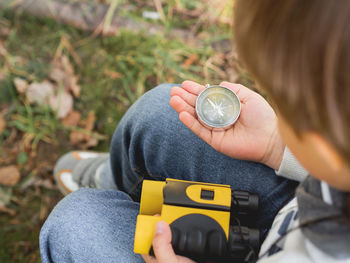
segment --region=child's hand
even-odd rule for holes
[[[179,117],[182,122],[196,134],[215,149],[220,152],[233,158],[242,159],[260,162],[265,164],[278,171],[281,162],[285,146],[280,136],[278,131],[276,114],[264,98],[257,93],[239,84],[223,82],[220,85],[228,88],[234,91],[240,99],[242,105],[240,116],[232,128],[224,131],[212,131],[203,126],[196,118],[195,107],[196,99],[199,94],[205,87],[192,81],[184,81],[181,88],[177,87],[172,88],[171,93],[170,105],[179,113]]]
[[[152,244],[155,256],[154,257],[147,255],[142,255],[142,256],[146,263],[193,263],[195,262],[185,257],[179,256],[175,254],[171,244],[171,232],[170,228],[168,224],[162,221],[161,221],[156,225],[154,237]]]

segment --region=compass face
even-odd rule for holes
[[[240,112],[241,105],[239,99],[235,93],[229,89],[221,86],[209,86],[199,94],[196,103],[196,109],[197,115],[200,121],[206,125],[213,128],[221,128],[223,129],[228,128],[238,119]]]

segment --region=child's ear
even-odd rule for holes
[[[335,172],[339,171],[343,169],[344,169],[345,162],[341,156],[331,144],[326,141],[323,137],[318,134],[314,132],[308,132],[305,135],[309,141],[313,146],[316,150],[319,155],[327,165],[329,167]]]

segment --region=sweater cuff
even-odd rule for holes
[[[287,147],[285,147],[285,148],[282,161],[278,171],[275,171],[277,175],[293,180],[301,182],[302,181],[307,177],[308,173],[301,165]]]

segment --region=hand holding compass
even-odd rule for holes
[[[232,113],[235,111],[229,107],[230,103],[226,102],[221,106],[216,99],[211,97],[206,100],[207,105],[205,108],[210,112],[203,119],[207,118],[211,123],[210,116],[214,116],[210,111],[216,111],[219,116],[222,115],[227,116],[216,123],[223,127],[216,129],[211,127],[200,119],[196,112],[196,103],[200,93],[206,88],[198,83],[190,81],[186,81],[182,84],[182,88],[178,87],[174,87],[171,91],[171,96],[170,105],[179,113],[179,117],[182,122],[196,134],[215,149],[224,154],[233,158],[249,160],[263,163],[274,169],[278,169],[281,162],[285,146],[278,132],[276,114],[264,98],[257,93],[241,85],[224,82],[219,85],[231,90],[236,94],[241,105],[240,117],[227,114],[227,111]],[[227,123],[234,121],[227,128]],[[220,110],[216,109],[220,105]]]

